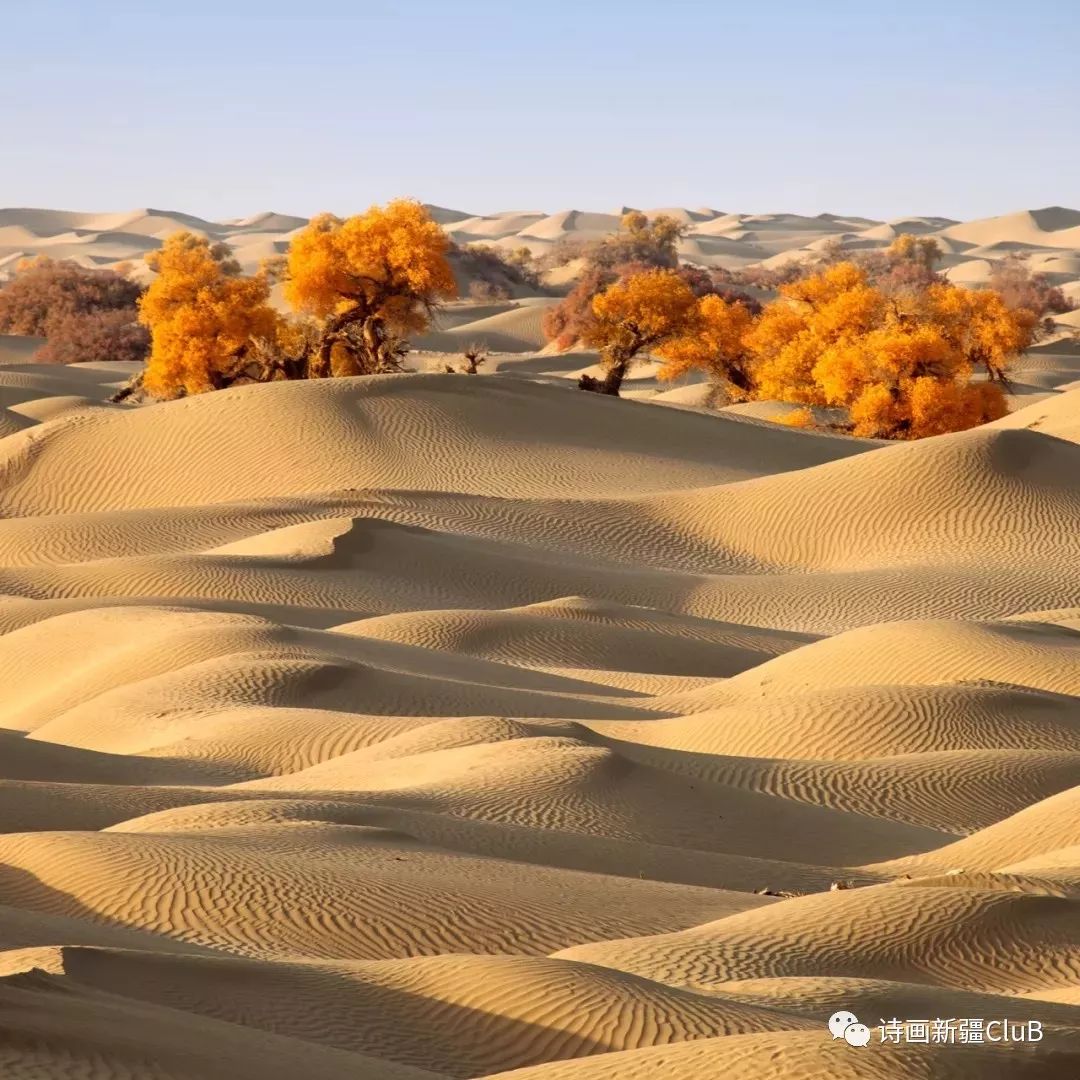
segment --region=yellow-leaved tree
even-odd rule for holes
[[[738,301],[730,302],[715,294],[708,294],[698,301],[696,316],[688,320],[684,331],[656,348],[655,353],[664,362],[657,375],[663,381],[682,377],[693,369],[703,370],[727,402],[747,401],[754,393],[754,357],[746,343],[747,336],[753,325],[754,317],[746,305]]]
[[[688,331],[697,314],[697,300],[692,290],[675,271],[661,269],[634,274],[616,282],[592,300],[592,319],[585,331],[584,340],[587,345],[599,349],[605,374],[603,380],[582,375],[578,385],[583,389],[616,396],[631,364],[642,351],[651,350]]]
[[[824,404],[822,391],[814,378],[814,369],[824,352],[842,340],[859,339],[879,324],[886,312],[887,298],[867,283],[864,272],[850,263],[840,263],[821,272],[780,287],[780,298],[767,306],[745,340],[755,359],[754,374],[758,398],[799,402],[806,404]]]
[[[326,214],[316,217],[292,240],[285,264],[285,296],[294,309],[314,317],[319,323],[319,343],[308,363],[308,377],[366,374],[400,370],[408,335],[425,330],[437,305],[456,295],[456,282],[446,257],[450,240],[418,201],[396,200],[384,206],[373,206],[366,213],[343,219]]]
[[[916,263],[932,270],[943,254],[940,244],[934,237],[917,237],[911,234],[900,234],[889,246],[886,251],[886,256],[891,258],[894,262],[905,261]]]
[[[160,249],[147,256],[147,262],[157,275],[139,301],[139,319],[150,331],[151,349],[142,381],[143,388],[155,397],[168,398],[200,393],[231,384],[262,342],[274,341],[279,334],[281,318],[269,304],[270,284],[264,275],[244,276],[226,248],[186,231],[169,236]]]
[[[1035,319],[1027,312],[1009,310],[997,294],[939,282],[890,297],[868,284],[864,271],[848,262],[782,287],[781,297],[767,308],[742,340],[754,357],[753,374],[757,397],[847,409],[854,435],[911,439],[966,429],[999,417],[1007,411],[1002,389],[1008,364],[1033,341]],[[987,381],[972,381],[981,370]]]

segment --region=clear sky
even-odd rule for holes
[[[347,214],[397,194],[472,212],[518,209],[708,206],[731,212],[843,212],[882,218],[914,213],[970,218],[1056,204],[1080,206],[1080,8],[1076,0],[704,0],[545,0],[384,0],[261,0],[3,0],[0,24],[0,205],[113,211],[145,206],[233,218],[269,209],[306,215],[324,209]]]

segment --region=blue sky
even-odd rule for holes
[[[0,66],[0,205],[119,211],[145,205],[223,218],[263,211],[349,213],[398,194],[470,211],[684,205],[743,211],[843,212],[878,217],[917,213],[969,218],[1052,204],[1080,206],[1080,69],[1075,42],[1080,11],[1074,0],[981,0],[832,0],[597,2],[460,0],[393,2],[142,0],[11,0],[3,10],[4,61]]]

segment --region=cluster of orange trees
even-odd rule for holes
[[[240,381],[265,381],[381,373],[400,370],[409,335],[425,328],[437,304],[456,295],[455,279],[446,257],[450,240],[418,202],[399,200],[344,220],[326,214],[315,218],[292,241],[287,256],[264,266],[256,275],[244,275],[226,247],[186,231],[172,235],[147,260],[157,275],[139,301],[140,320],[150,331],[151,349],[143,380],[144,389],[155,397],[168,398],[222,388]],[[293,314],[285,315],[271,304],[271,289],[280,281]]]
[[[909,261],[918,273],[903,274],[887,285],[853,262],[835,262],[780,286],[778,298],[764,307],[701,285],[691,268],[679,268],[674,250],[678,230],[654,236],[648,222],[633,220],[618,242],[633,246],[634,260],[602,281],[574,314],[583,342],[601,352],[603,376],[581,378],[582,388],[616,396],[632,364],[646,353],[661,360],[660,378],[674,379],[694,369],[704,371],[729,400],[767,399],[843,409],[854,434],[888,438],[915,438],[972,427],[1005,414],[1006,366],[1035,339],[1036,313],[1007,304],[998,291],[958,288],[932,271],[933,251],[911,238],[900,238],[889,258]],[[152,341],[143,386],[154,397],[173,397],[220,388],[236,383],[400,371],[409,336],[426,328],[437,305],[456,294],[447,236],[418,203],[401,199],[348,219],[318,216],[293,239],[286,257],[245,276],[226,248],[187,232],[173,235],[148,260],[158,274],[139,301],[139,316]],[[285,315],[270,299],[278,282],[293,313]]]
[[[1037,320],[1033,311],[1008,307],[996,291],[963,289],[940,279],[892,294],[870,284],[865,269],[844,261],[780,287],[778,298],[755,315],[747,305],[711,294],[698,298],[676,270],[657,269],[628,276],[595,296],[583,340],[601,352],[605,378],[582,380],[585,388],[615,395],[635,358],[646,352],[662,361],[658,377],[672,380],[694,369],[705,371],[731,400],[768,399],[845,409],[853,434],[884,438],[914,438],[966,429],[1005,414],[1004,388],[1008,363],[1033,342]]]

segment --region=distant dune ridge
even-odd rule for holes
[[[671,1080],[1072,1078],[1080,1075],[1080,355],[1068,319],[1018,365],[1011,415],[963,433],[891,446],[774,424],[779,408],[708,409],[703,385],[661,386],[643,362],[624,401],[577,393],[572,382],[597,356],[544,350],[539,320],[550,297],[452,305],[410,358],[413,374],[247,386],[140,408],[107,401],[131,365],[34,366],[36,339],[0,338],[0,1073],[15,1080],[307,1080]],[[835,237],[854,248],[885,246],[901,231],[940,237],[950,276],[976,282],[1001,255],[1021,249],[1056,283],[1080,288],[1080,213],[1055,207],[976,222],[672,211],[689,224],[683,257],[718,266],[785,259]],[[138,258],[177,227],[228,239],[247,265],[279,249],[304,220],[274,213],[222,224],[150,209],[122,215],[0,210],[0,264],[41,252],[101,266]],[[610,233],[619,214],[525,212],[481,217],[433,208],[455,240],[543,250],[563,237]],[[891,1017],[1041,1020],[1046,1038],[1034,1045],[880,1045],[875,1025]],[[860,1050],[829,1037],[827,1018],[843,1008],[873,1027],[874,1043]],[[480,376],[443,373],[446,360],[476,339],[493,351]]]
[[[791,260],[808,258],[832,243],[855,252],[887,247],[902,232],[936,238],[944,253],[942,266],[950,280],[969,286],[985,284],[995,261],[1010,255],[1025,255],[1032,270],[1043,274],[1069,296],[1080,293],[1080,210],[1050,207],[966,222],[939,217],[907,217],[885,222],[843,215],[751,214],[667,207],[644,209],[650,216],[662,213],[677,217],[688,229],[678,248],[682,260],[708,267],[782,266]],[[176,230],[189,230],[229,244],[245,271],[254,271],[262,260],[286,252],[291,237],[308,223],[305,218],[270,211],[231,221],[214,222],[183,213],[149,208],[117,213],[89,213],[27,208],[0,209],[0,278],[12,272],[20,260],[37,255],[71,259],[89,267],[109,267],[128,262],[134,275],[148,277],[142,258]],[[601,213],[571,210],[557,212],[513,211],[480,216],[429,205],[428,210],[457,245],[487,244],[508,253],[525,246],[538,258],[560,243],[596,240],[617,231],[624,206]],[[450,306],[433,329],[413,342],[416,349],[431,353],[458,352],[470,342],[482,341],[495,353],[520,356],[541,350],[546,344],[541,328],[543,310],[553,298],[523,294],[486,308],[470,303]],[[645,371],[637,373],[638,393],[656,390]],[[574,272],[574,265],[551,272],[550,280],[556,284]],[[1075,326],[1074,312],[1059,317],[1063,328]],[[435,355],[429,359],[434,370],[442,370],[445,360]],[[0,340],[0,363],[10,363]],[[567,374],[556,364],[552,372]]]

